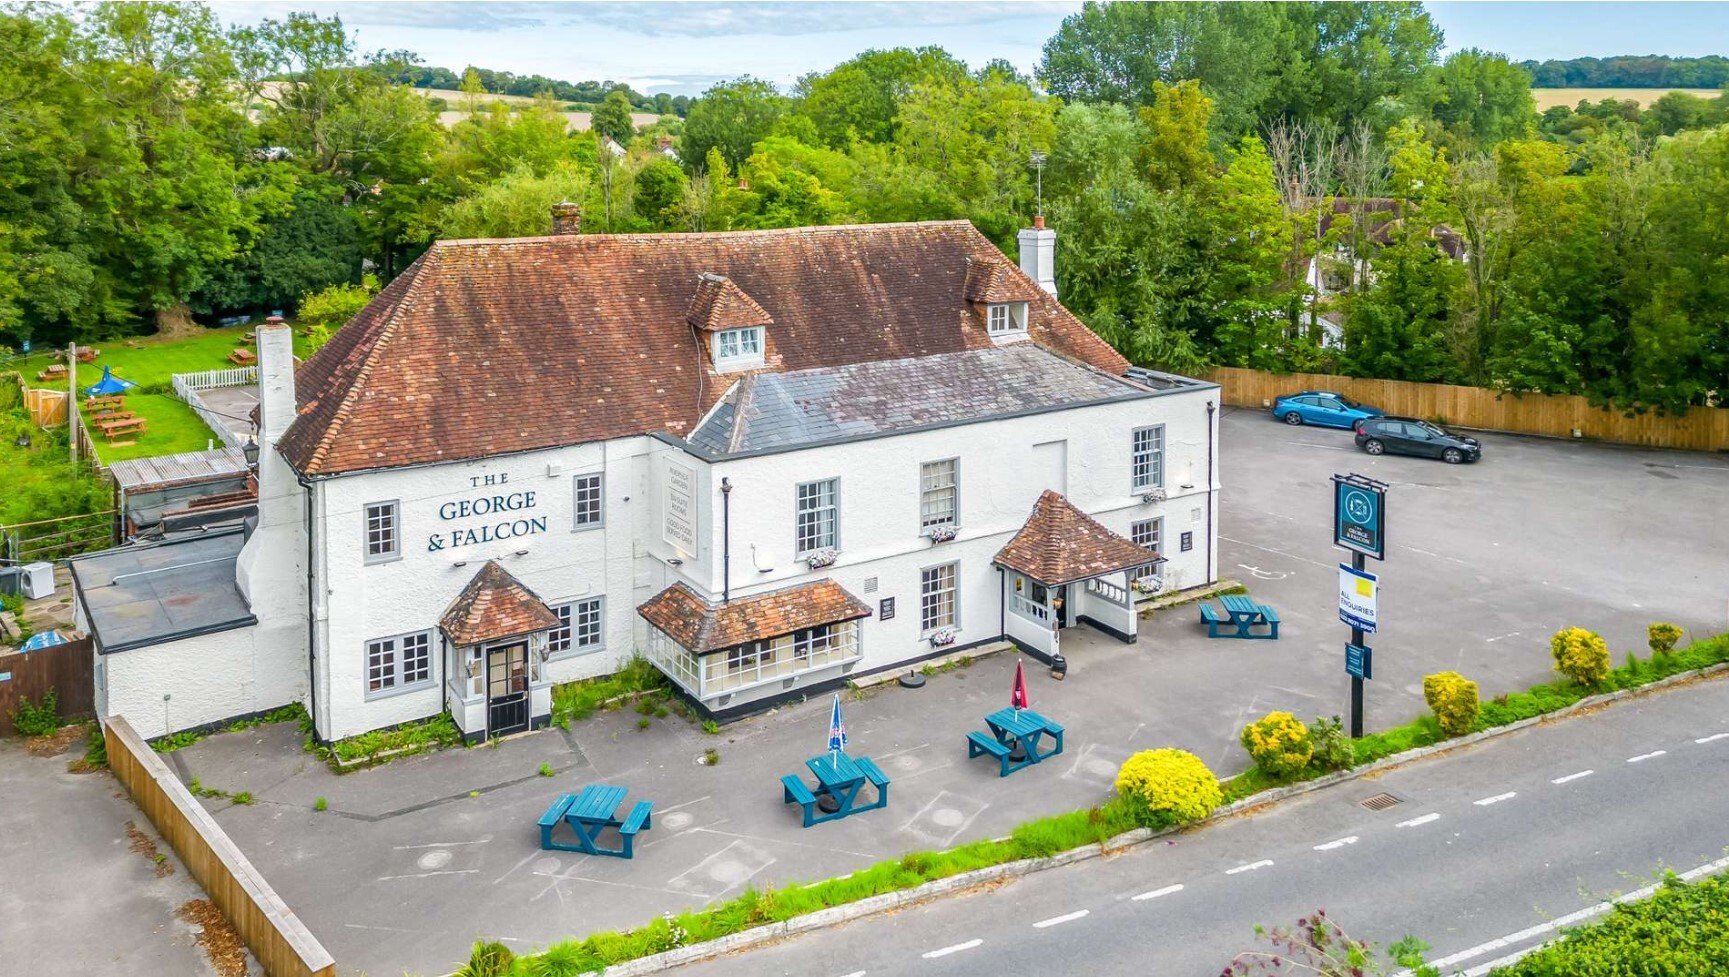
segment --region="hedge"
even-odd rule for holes
[[[1729,973],[1729,880],[1712,876],[1690,884],[1670,876],[1648,900],[1619,904],[1604,918],[1568,931],[1565,939],[1527,956],[1511,966],[1491,972],[1500,977],[1645,977],[1653,975],[1706,975]]]

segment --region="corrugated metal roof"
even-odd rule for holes
[[[801,447],[833,441],[942,426],[1028,412],[1154,395],[1142,387],[1054,354],[1035,343],[1027,342],[991,348],[792,372],[754,374],[734,386],[721,405],[688,439],[695,446],[713,455]]]
[[[246,463],[242,451],[233,447],[208,451],[184,453],[119,461],[110,465],[109,470],[121,490],[129,491],[202,480],[243,475],[246,471]]]

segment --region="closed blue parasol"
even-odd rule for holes
[[[83,393],[88,396],[107,396],[118,395],[136,386],[134,382],[112,376],[111,367],[104,365],[102,379],[96,383],[84,389]]]
[[[838,762],[835,756],[847,746],[847,732],[842,716],[840,695],[835,693],[833,700],[829,730],[828,750],[831,754],[831,761]]]
[[[43,649],[54,646],[68,643],[68,639],[54,629],[34,634],[24,642],[20,649],[21,652],[26,652]]]

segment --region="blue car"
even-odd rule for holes
[[[1272,412],[1275,419],[1294,426],[1307,424],[1348,429],[1353,429],[1358,421],[1383,416],[1384,412],[1380,409],[1357,403],[1336,392],[1324,391],[1305,391],[1295,394],[1279,396],[1274,402]]]

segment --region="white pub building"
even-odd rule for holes
[[[1136,594],[1215,580],[1216,385],[1134,369],[1055,300],[1054,233],[1040,226],[1021,232],[1019,267],[965,221],[670,235],[576,235],[574,207],[563,206],[547,238],[439,242],[296,371],[283,324],[260,328],[260,502],[257,523],[113,549],[75,561],[80,624],[96,638],[98,705],[151,737],[305,701],[323,741],[447,713],[470,738],[501,735],[547,723],[553,684],[610,672],[643,654],[707,714],[724,720],[974,645],[1007,640],[1048,661],[1067,627],[1136,640]]]

